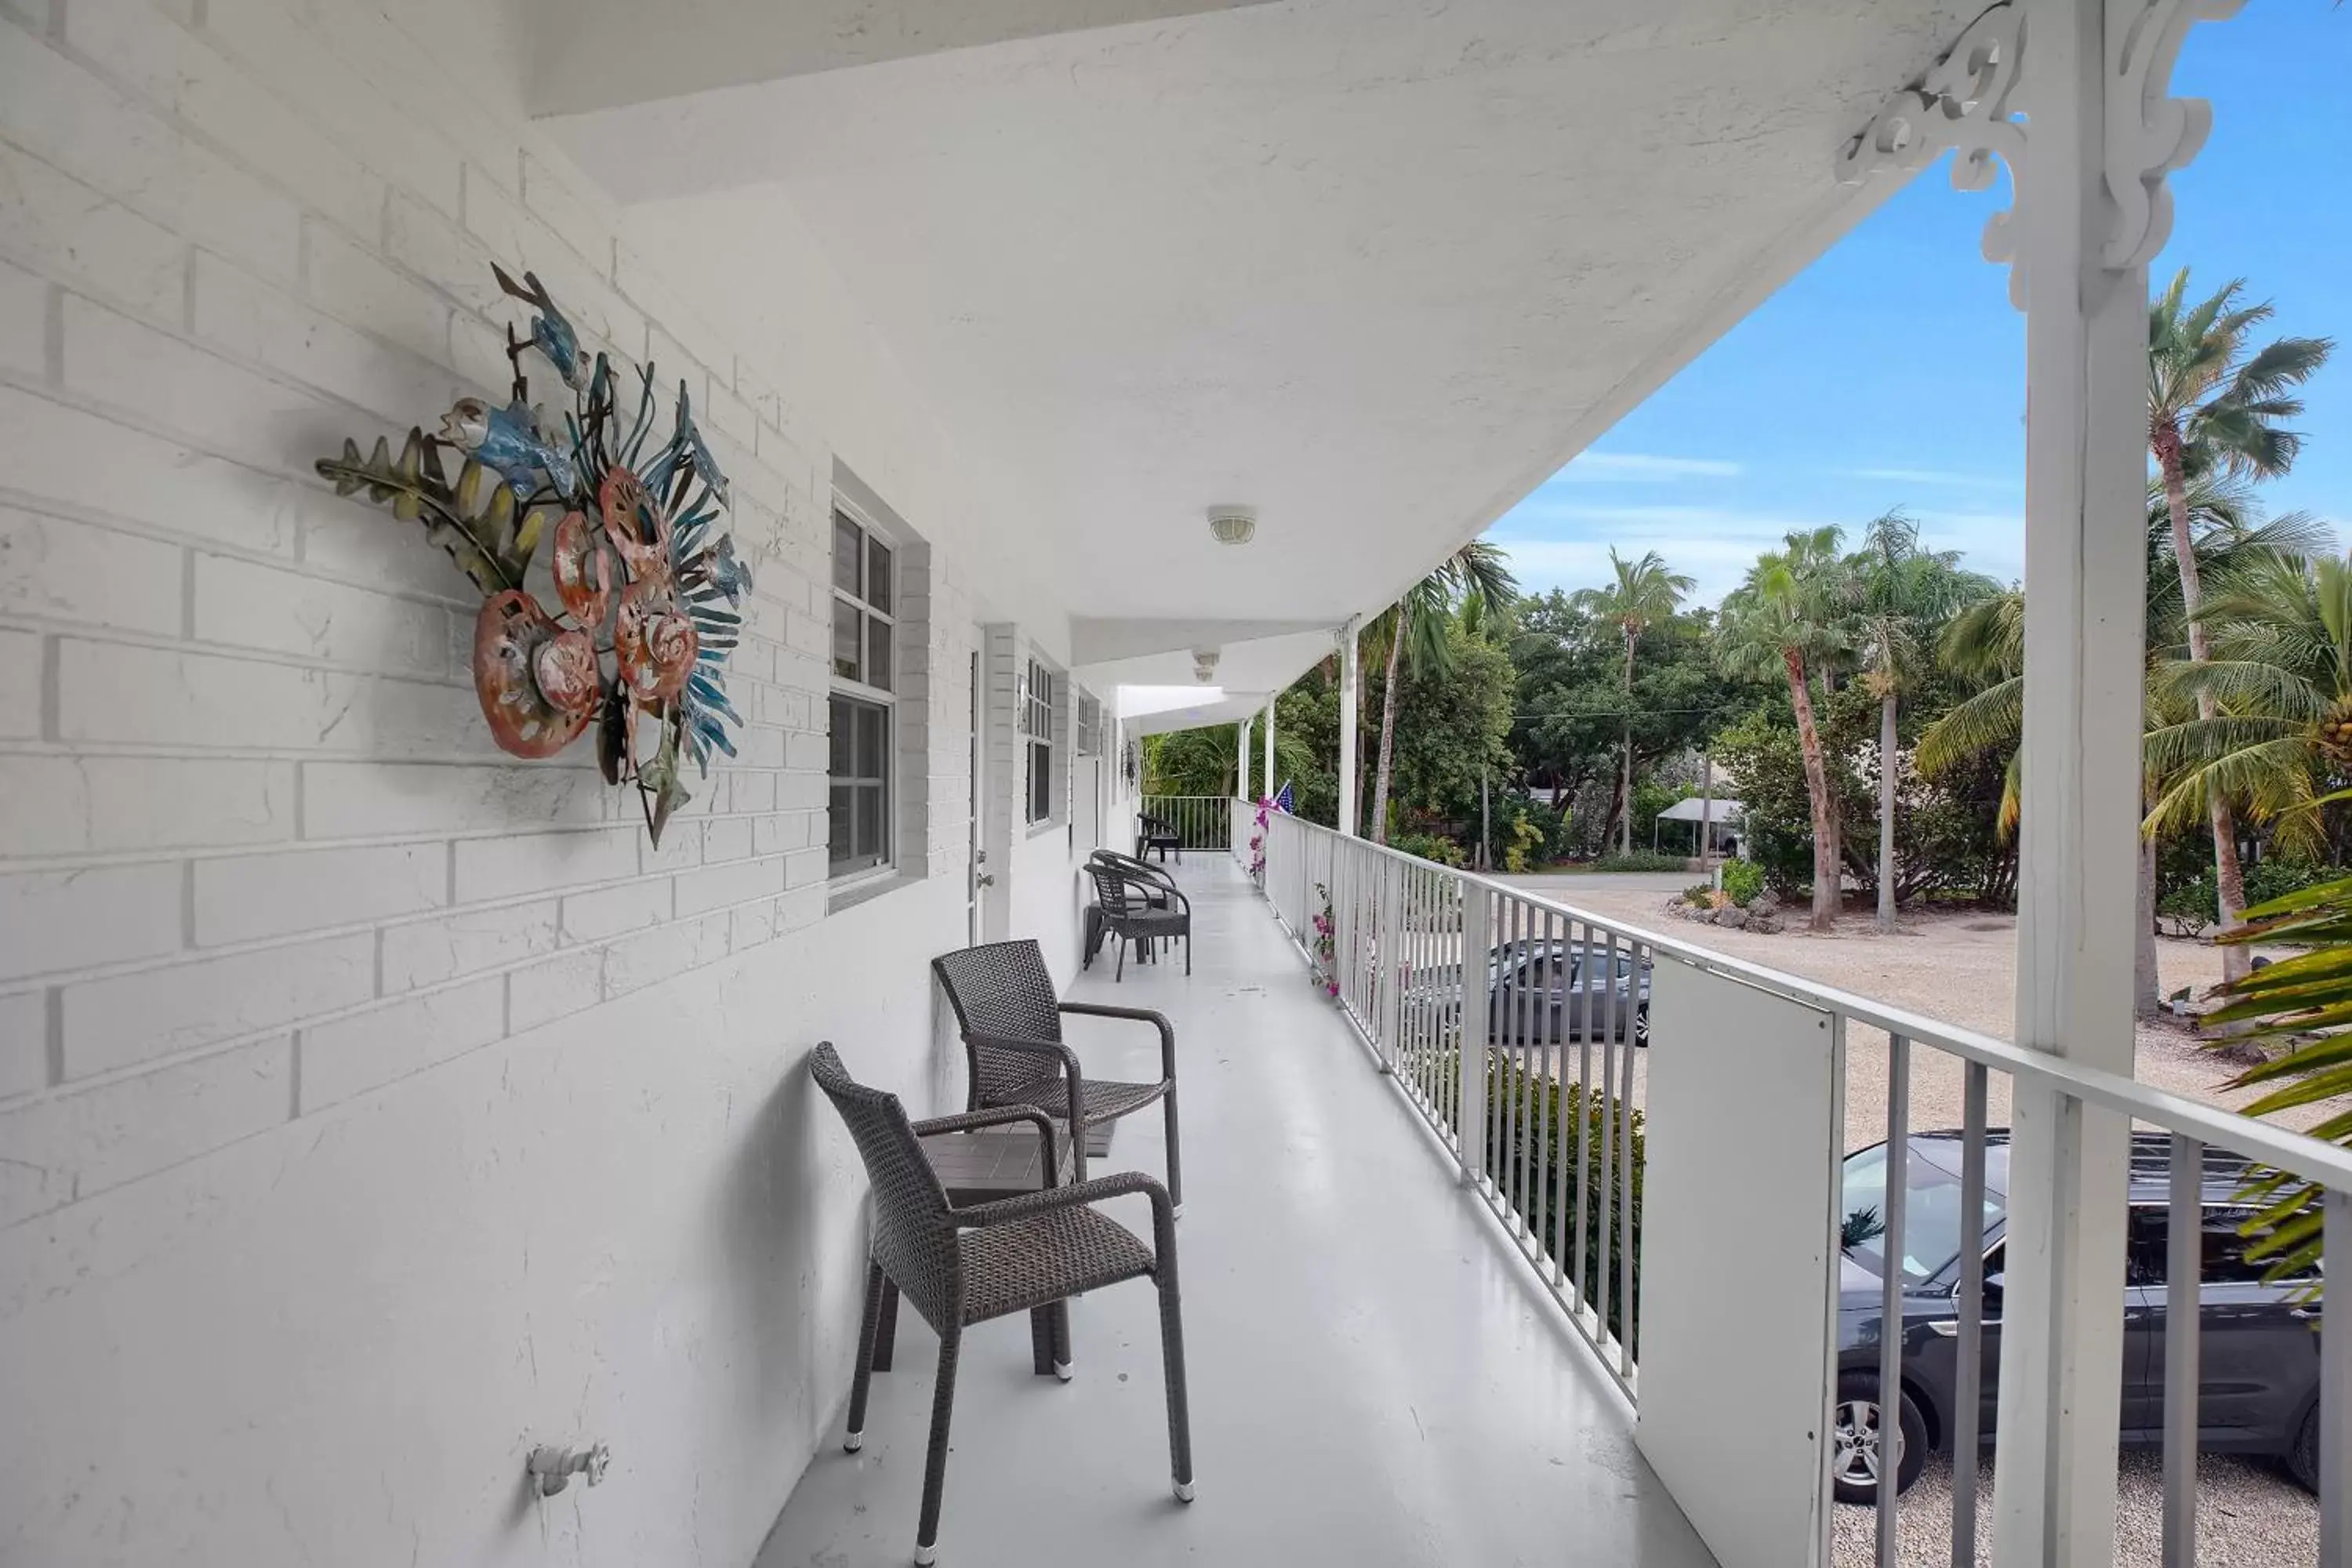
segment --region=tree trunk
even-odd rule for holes
[[[2179,435],[2168,429],[2160,430],[2155,444],[2165,489],[2183,600],[2191,664],[2203,664],[2210,660],[2210,643],[2200,616],[2202,591],[2193,548]],[[2217,790],[2209,789],[2209,814],[2214,842],[2219,928],[2225,931],[2237,926],[2246,903],[2231,804]],[[2252,952],[2242,945],[2221,946],[2225,981],[2242,979],[2250,972]],[[2210,690],[2200,689],[2197,702],[2200,720],[2209,723],[2217,716],[2218,705]]]
[[[1629,856],[1633,853],[1632,820],[1633,791],[1633,763],[1631,713],[1635,641],[1634,634],[1628,627],[1624,632],[1624,669],[1623,690],[1627,711],[1622,720],[1622,792],[1624,805],[1621,833],[1621,853]]]
[[[1839,853],[1822,752],[1802,657],[1793,649],[1782,650],[1790,696],[1797,721],[1812,818],[1814,879],[1811,927],[1818,931],[1831,930],[1841,903]]]
[[[1891,685],[1881,700],[1880,748],[1881,759],[1877,907],[1877,923],[1883,931],[1895,930],[1896,911],[1895,881],[1896,745],[1897,697]]]
[[[1374,843],[1383,845],[1388,842],[1388,805],[1391,790],[1401,658],[1409,629],[1410,600],[1399,604],[1385,668],[1381,723],[1372,804],[1370,836]]]

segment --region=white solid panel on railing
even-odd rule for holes
[[[1833,1245],[1843,1137],[1838,1032],[1832,1015],[1662,954],[1653,973],[1640,1289],[1637,1443],[1724,1568],[1815,1568],[1826,1559],[1826,1449],[1839,1260]]]

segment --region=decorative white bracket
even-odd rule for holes
[[[2017,246],[2029,131],[2018,113],[2031,109],[2031,89],[2018,92],[2028,41],[2024,5],[2001,0],[1974,20],[1947,53],[1917,82],[1896,92],[1835,156],[1839,182],[1855,184],[1882,171],[1912,174],[1948,150],[1954,151],[1953,186],[1967,192],[1990,188],[1997,161],[2009,166],[2011,208],[1988,218],[1981,247],[1986,259],[2011,266],[2010,296],[2020,310],[2025,305],[2024,265]],[[2100,262],[2116,272],[2145,263],[2162,248],[2172,228],[2172,204],[2167,178],[2200,152],[2211,124],[2210,106],[2203,100],[2170,98],[2168,79],[2189,26],[2197,21],[2227,19],[2242,7],[2243,0],[2106,0],[2104,21],[2105,144],[2104,180],[2116,208]]]
[[[2023,40],[2023,15],[2013,0],[2003,0],[1978,16],[1919,81],[1896,92],[1836,155],[1836,175],[1842,184],[1859,184],[1879,172],[1915,173],[1948,149],[1956,153],[1951,180],[1962,191],[1989,190],[1996,178],[1996,160],[2010,169],[2013,210],[1993,215],[1987,222],[1981,248],[1988,260],[2011,263],[2011,301],[2022,309],[2025,290],[2012,227],[2027,139],[2025,125],[2014,117],[2011,101],[2019,79]]]
[[[2102,253],[2105,265],[2117,270],[2147,263],[2164,247],[2172,227],[2172,201],[2166,176],[2189,163],[2201,149],[2211,125],[2211,110],[2207,100],[2169,98],[2169,78],[2189,26],[2196,22],[2227,20],[2242,8],[2243,0],[2144,0],[2137,5],[2110,0],[2105,19],[2105,56],[2112,81],[2105,100],[2106,185],[2119,210]]]

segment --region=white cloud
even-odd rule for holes
[[[1694,478],[1738,478],[1743,473],[1742,464],[1727,460],[1643,454],[1586,451],[1553,476],[1553,482],[1610,482],[1669,483]]]
[[[1839,470],[1844,477],[1886,482],[1991,490],[2014,490],[2022,485],[2021,476],[2005,476],[1940,470],[1895,468],[1864,468]]]

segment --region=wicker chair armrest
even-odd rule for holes
[[[1163,1014],[1153,1010],[1096,1003],[1060,1002],[1056,1009],[1063,1014],[1150,1023],[1158,1030],[1160,1040],[1164,1079],[1172,1084],[1175,1077],[1175,1038],[1172,1025]]]
[[[1056,1132],[1050,1116],[1041,1108],[1024,1105],[990,1108],[978,1110],[945,1115],[911,1124],[918,1137],[957,1131],[966,1131],[1025,1121],[1035,1126],[1042,1140],[1045,1185],[1051,1186],[1057,1179],[1061,1167]]]
[[[1104,1176],[951,1211],[950,1222],[963,1229],[1009,1223],[1070,1207],[1088,1205],[1119,1196],[1140,1194],[1149,1197],[1153,1212],[1156,1255],[1164,1261],[1173,1256],[1173,1203],[1164,1184],[1141,1172],[1121,1172]]]

